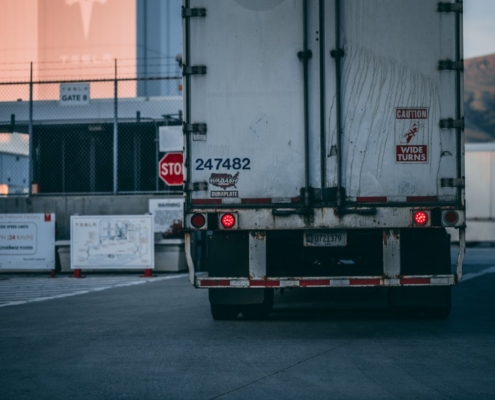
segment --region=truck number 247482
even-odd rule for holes
[[[221,168],[238,170],[242,169],[247,170],[251,169],[250,164],[251,162],[249,158],[233,158],[234,159],[226,158],[227,159],[220,158],[210,159],[205,160],[201,159],[195,159],[196,165],[195,170],[204,170],[206,169],[211,170],[213,169],[218,170]]]

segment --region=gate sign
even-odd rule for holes
[[[90,98],[90,83],[60,83],[60,97],[59,104],[62,106],[67,106],[88,105]]]
[[[159,176],[167,185],[172,186],[179,186],[183,184],[183,154],[180,152],[172,152],[166,154],[159,162]]]

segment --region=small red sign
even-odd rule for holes
[[[396,145],[396,162],[400,162],[413,163],[415,162],[420,163],[428,163],[428,156],[427,145]]]
[[[168,153],[159,161],[159,176],[167,185],[172,186],[179,186],[183,184],[183,154],[180,152],[174,152]]]
[[[44,221],[46,222],[50,222],[51,220],[51,214],[49,213],[45,213],[44,216]]]

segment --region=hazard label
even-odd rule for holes
[[[396,162],[428,162],[427,145],[396,145]]]
[[[395,108],[395,115],[396,159],[396,163],[428,163],[428,143],[429,139],[428,124],[429,112],[428,108]]]

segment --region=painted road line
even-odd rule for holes
[[[186,274],[175,275],[158,277],[147,279],[137,279],[132,277],[130,282],[128,277],[122,277],[123,279],[114,278],[106,279],[102,277],[86,278],[82,280],[69,279],[65,280],[58,279],[54,279],[51,293],[48,289],[45,280],[40,294],[35,284],[30,278],[12,278],[0,285],[0,308],[3,307],[68,297],[106,290],[114,288],[131,286],[173,279],[183,278],[189,276]],[[38,278],[34,280],[42,280]]]
[[[465,274],[462,278],[461,283],[472,279],[477,278],[484,275],[495,273],[495,266],[493,266],[491,267],[476,273],[471,273]]]

